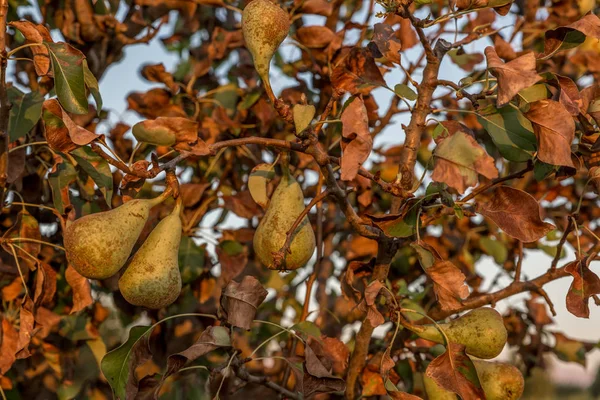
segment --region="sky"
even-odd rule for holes
[[[168,36],[168,28],[164,28],[163,32],[148,45],[144,44],[126,47],[124,61],[110,67],[100,82],[100,89],[106,109],[112,110],[110,120],[113,123],[124,121],[132,125],[141,119],[136,113],[127,110],[126,98],[129,93],[135,91],[144,91],[160,85],[147,82],[141,78],[139,72],[142,65],[162,62],[169,71],[173,71],[178,60],[176,56],[166,52],[158,38]],[[572,279],[566,278],[550,283],[544,287],[554,303],[557,313],[555,328],[572,338],[598,342],[600,335],[600,308],[592,304],[590,308],[590,319],[577,318],[566,310],[565,297]],[[593,355],[588,357],[588,365],[586,369],[575,363],[558,363],[553,373],[556,381],[577,382],[586,385],[592,381],[600,361],[599,351],[595,349]],[[401,124],[407,124],[409,115],[403,114],[393,118],[391,122],[375,140],[375,147],[401,144],[404,139]],[[523,274],[530,279],[543,274],[551,264],[551,259],[541,251],[527,251],[523,266]],[[485,277],[483,288],[489,287],[499,268],[488,259],[484,258],[477,265],[477,272]],[[442,63],[440,79],[457,81],[466,75],[446,57]],[[295,82],[272,68],[272,83],[276,93]],[[378,89],[373,92],[380,107],[380,112],[384,113],[393,95],[388,90]],[[300,52],[289,39],[282,48],[282,53],[285,59],[297,58]],[[397,69],[385,75],[385,79],[390,87],[402,82],[404,75]],[[522,305],[522,300],[529,295],[517,295],[499,303],[498,308],[501,312],[508,305]],[[499,17],[494,27],[506,27],[506,34],[510,33],[513,23],[511,17]],[[484,47],[490,44],[489,40],[483,39],[466,47],[467,52],[482,51]],[[418,54],[418,49],[414,48],[402,54],[403,60],[414,59]],[[202,226],[210,227],[216,217],[209,214],[202,222]],[[310,17],[307,24],[314,25],[322,24],[322,17]],[[233,228],[240,223],[234,216],[226,223]],[[573,249],[568,249],[568,256],[563,262],[574,259]],[[597,262],[590,265],[593,272],[600,273]],[[503,287],[511,282],[507,277],[499,282]],[[358,13],[357,21],[364,22],[364,13]],[[374,17],[370,24],[382,22]],[[312,268],[305,268],[307,276]],[[416,74],[413,78],[419,81],[420,77]]]

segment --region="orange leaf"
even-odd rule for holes
[[[367,111],[363,101],[360,97],[356,97],[352,101],[342,112],[341,119],[343,126],[341,148],[342,146],[341,169],[341,179],[348,181],[353,180],[356,176],[360,167],[368,158],[372,150],[373,142],[368,126],[368,120]]]
[[[450,310],[459,308],[462,305],[460,300],[465,298],[469,295],[469,291],[468,287],[465,283],[465,276],[451,261],[436,261],[433,265],[425,270],[428,276],[432,279],[434,286],[434,291],[440,304],[441,310]]]
[[[71,287],[73,292],[73,307],[71,310],[70,314],[75,313],[85,308],[93,303],[93,299],[91,293],[91,287],[88,279],[79,274],[73,267],[69,265],[66,270],[65,275],[67,282]]]
[[[592,295],[600,294],[600,278],[588,268],[589,259],[585,258],[569,263],[564,270],[574,277],[566,297],[566,305],[569,312],[578,317],[583,318],[589,318],[590,311],[588,303]]]

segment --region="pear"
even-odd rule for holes
[[[253,240],[253,247],[259,261],[266,266],[272,269],[277,269],[273,262],[273,253],[279,251],[285,243],[287,233],[305,208],[303,195],[301,187],[291,174],[284,161],[283,176],[271,198],[266,212],[264,216],[256,230]],[[309,221],[306,216],[295,230],[288,252],[279,268],[287,270],[294,270],[304,266],[311,257],[315,249],[315,234]]]
[[[168,306],[175,301],[181,292],[182,284],[178,261],[179,248],[181,239],[182,226],[180,215],[182,201],[180,197],[170,215],[161,220],[153,230],[133,257],[126,270],[119,280],[119,288],[124,298],[131,304],[156,309]]]
[[[154,206],[159,204],[171,194],[167,191],[153,199],[134,199],[110,211],[87,215],[67,224],[64,234],[64,245],[68,261],[82,276],[92,279],[105,279],[117,273],[126,262],[148,218],[150,209]]]
[[[515,366],[508,364],[478,360],[473,360],[476,371],[487,400],[517,400],[522,396],[524,389],[524,380],[522,374]],[[438,386],[436,382],[425,375],[424,378],[424,386],[430,400],[459,400],[457,395]]]
[[[281,43],[287,37],[290,27],[290,23],[288,14],[276,4],[269,0],[253,0],[244,8],[242,16],[242,28],[243,34],[247,47],[251,53],[255,64],[255,68],[263,82],[270,89],[270,83],[269,76],[270,62]]]
[[[446,324],[439,324],[440,328],[445,332],[451,342],[453,342],[465,345],[467,353],[482,359],[490,359],[495,357],[501,352],[505,345],[507,340],[507,332],[503,322],[502,316],[495,310],[488,307],[473,310],[454,320]],[[438,330],[435,325],[418,325],[406,324],[405,327],[409,329],[422,338],[443,344],[444,340],[442,335]]]

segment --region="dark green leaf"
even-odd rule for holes
[[[49,50],[54,76],[56,93],[61,104],[65,110],[77,114],[84,114],[88,112],[88,106],[87,97],[85,91],[85,81],[83,64],[84,56],[80,51],[65,43],[49,43],[45,43]]]
[[[182,236],[179,251],[179,266],[183,283],[186,284],[194,281],[203,273],[204,269],[206,253],[205,246],[199,246],[194,242],[192,238],[186,236]]]
[[[533,128],[530,121],[526,119],[521,112],[509,106],[497,110],[495,106],[491,105],[478,112],[478,120],[490,135],[495,144],[502,155],[506,160],[521,162],[531,159],[532,153],[536,148],[536,138],[533,132]]]
[[[18,89],[11,86],[8,90],[9,100],[11,104],[9,124],[9,130],[10,142],[13,142],[27,135],[40,119],[41,115],[44,98],[38,91],[34,91],[24,94]]]
[[[408,86],[404,84],[396,84],[394,88],[394,92],[400,97],[413,101],[417,99],[417,94]]]
[[[131,359],[136,347],[144,344],[142,338],[145,335],[151,330],[152,326],[136,326],[130,329],[128,340],[118,348],[107,353],[103,358],[101,364],[101,369],[104,375],[114,392],[116,398],[122,399],[126,399],[126,388],[130,375],[134,374],[134,370],[130,370]]]
[[[64,207],[67,205],[65,196],[68,196],[68,187],[77,177],[77,172],[72,164],[65,162],[59,162],[49,175],[48,180],[50,186],[53,194],[53,202],[54,206],[61,214],[64,213]]]
[[[92,73],[89,68],[87,64],[87,60],[83,59],[83,64],[85,84],[90,91],[96,103],[97,115],[99,115],[102,109],[103,103],[99,88],[98,82],[96,78]]]
[[[113,183],[112,173],[109,166],[108,162],[98,155],[89,146],[83,146],[69,153],[75,158],[79,165],[92,179],[96,184],[104,196],[107,204],[110,207],[112,203]]]

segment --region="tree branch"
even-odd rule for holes
[[[6,83],[7,54],[6,49],[6,28],[8,8],[8,0],[0,0],[0,205],[3,204],[8,188],[9,154],[9,146],[10,142],[8,128],[10,106],[8,98]]]

